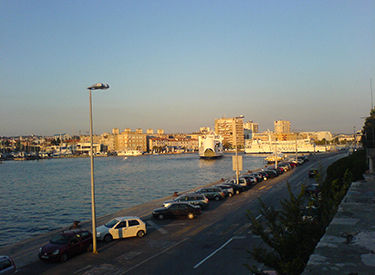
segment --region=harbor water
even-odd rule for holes
[[[1,211],[0,228],[0,246],[14,243],[53,230],[68,226],[75,220],[85,221],[91,219],[91,199],[90,158],[58,158],[53,159],[26,161],[6,161],[0,164],[0,207]],[[154,155],[148,155],[136,157],[95,157],[95,191],[96,213],[98,217],[153,200],[165,197],[176,192],[180,192],[236,175],[232,169],[232,154],[226,154],[222,159],[210,160],[199,159],[198,154]],[[241,154],[243,158],[243,171],[253,170],[264,166],[264,156],[245,155]]]

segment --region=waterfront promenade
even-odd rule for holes
[[[332,275],[341,274],[345,275],[354,274],[375,274],[375,223],[373,217],[375,206],[375,177],[371,175],[365,175],[366,181],[353,182],[337,213],[310,259],[303,275],[309,275],[328,274]],[[39,247],[47,242],[50,237],[63,229],[67,229],[70,225],[66,227],[11,245],[0,248],[0,254],[10,255],[14,259],[19,270],[18,274],[26,274],[22,267],[39,261],[37,254]],[[151,213],[154,208],[159,207],[164,200],[173,198],[172,193],[170,196],[152,201],[97,218],[97,225],[102,224],[116,216],[136,215],[147,221],[151,219]],[[71,271],[77,261],[72,260],[62,264],[55,265],[64,269]],[[85,221],[81,223],[82,227],[91,231],[91,221]],[[95,265],[96,257],[84,257],[92,259],[92,264]],[[210,182],[207,186],[214,184]]]
[[[4,255],[11,256],[15,262],[16,265],[19,270],[18,274],[22,274],[22,267],[39,260],[37,255],[40,247],[48,242],[50,238],[63,230],[67,230],[72,224],[66,225],[66,227],[56,230],[10,245],[0,247],[0,255]],[[137,216],[144,220],[150,220],[154,209],[160,207],[164,201],[175,198],[175,194],[171,194],[170,196],[148,202],[140,205],[125,209],[99,217],[97,217],[96,222],[97,226],[104,224],[115,217],[126,216]],[[82,221],[80,224],[82,228],[92,231],[92,225],[91,221]],[[191,192],[205,186],[211,186],[211,185],[220,183],[223,181],[217,181],[206,185],[179,193],[180,194]],[[69,261],[63,264],[65,265],[69,265]]]

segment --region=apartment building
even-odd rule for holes
[[[152,137],[154,138],[149,138],[149,147],[151,151],[153,151],[166,150],[168,147],[173,148],[179,148],[187,150],[198,150],[198,139],[194,138],[184,137],[173,137],[169,138],[165,137]]]
[[[282,120],[277,120],[279,121],[274,121],[274,132],[277,133],[283,133],[287,134],[291,132],[291,126],[290,121]]]
[[[224,116],[223,118],[217,119],[215,121],[215,133],[222,136],[223,137],[223,141],[224,147],[227,143],[230,145],[234,147],[237,145],[239,148],[244,147],[244,133],[243,116],[235,117],[231,118],[227,118]]]
[[[142,129],[139,128],[135,131],[131,131],[131,129],[127,128],[123,132],[117,135],[116,134],[117,143],[116,141],[117,148],[116,146],[116,151],[121,151],[127,149],[133,149],[143,151],[145,152],[148,151],[147,142],[147,135],[146,133],[142,133]]]

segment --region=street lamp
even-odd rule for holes
[[[92,215],[92,223],[93,245],[93,253],[97,254],[96,229],[96,222],[95,203],[95,198],[94,177],[94,170],[93,137],[93,129],[92,108],[92,100],[91,91],[94,90],[101,90],[108,89],[110,85],[101,83],[98,83],[86,88],[89,89],[90,112],[90,147],[91,169],[91,193]]]

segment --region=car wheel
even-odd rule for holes
[[[234,194],[230,193],[229,192],[228,197],[232,197],[233,195]]]
[[[93,244],[90,244],[90,245],[87,249],[88,252],[92,252],[93,250]]]
[[[158,217],[161,221],[162,220],[164,219],[164,215],[163,214],[159,214]]]
[[[215,199],[217,202],[218,200],[219,202],[220,198],[219,196],[215,196],[214,200]]]
[[[105,242],[110,242],[114,239],[113,238],[111,234],[107,234],[107,236],[106,234],[104,238],[103,238]]]
[[[240,194],[240,191],[238,190],[235,191],[237,196],[238,195]]]
[[[61,256],[61,262],[63,262],[63,263],[67,261],[68,260],[68,256],[67,253],[63,253]]]
[[[145,233],[143,230],[141,230],[137,232],[137,237],[141,238],[144,237]]]
[[[194,219],[194,214],[192,213],[188,213],[187,216],[188,219]]]

